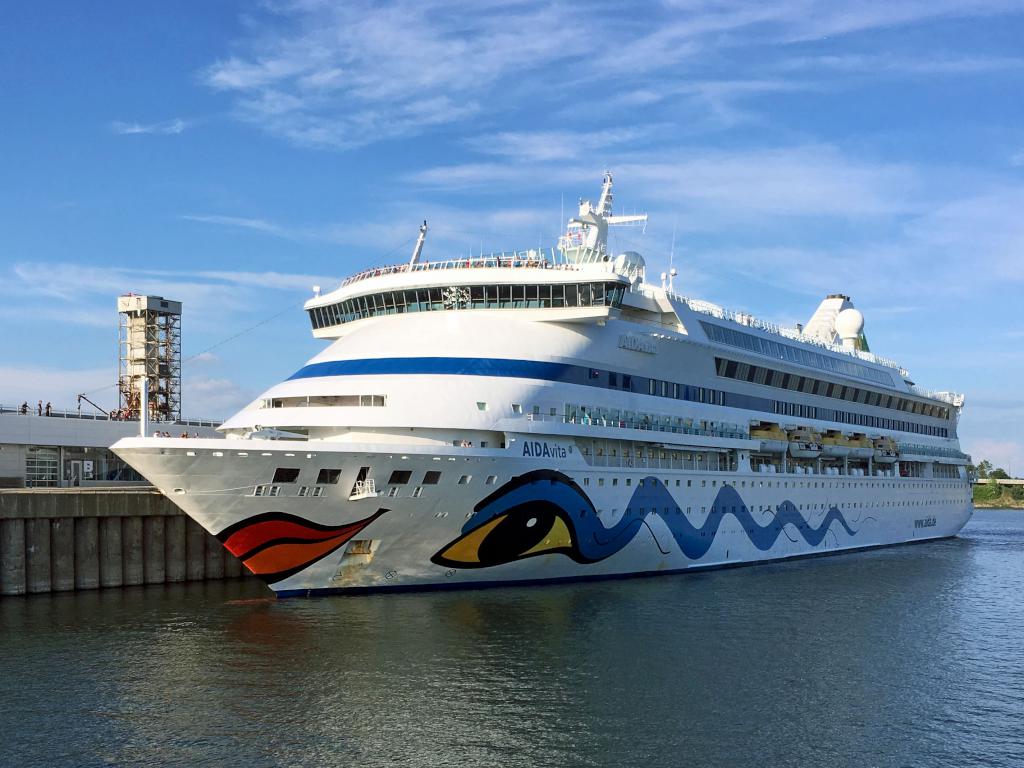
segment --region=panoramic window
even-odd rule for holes
[[[294,483],[298,478],[300,470],[296,468],[276,468],[272,483],[276,484],[282,483]]]
[[[409,289],[371,294],[308,310],[312,327],[318,329],[382,314],[468,309],[551,308],[601,306],[620,307],[627,286],[617,282],[541,285],[532,284],[513,285],[460,286]]]
[[[341,469],[320,469],[317,478],[317,484],[338,484],[340,477]]]
[[[390,485],[403,485],[408,483],[411,478],[411,471],[407,470],[394,470],[391,474],[388,483]]]

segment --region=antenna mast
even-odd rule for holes
[[[419,235],[417,239],[409,265],[411,267],[417,263],[421,254],[428,228],[426,219],[425,219],[419,229]]]
[[[676,236],[676,222],[674,219],[673,226],[673,230],[670,253],[670,265],[668,281],[668,287],[670,292],[674,293],[673,280],[677,273],[676,269],[674,267],[674,251]]]

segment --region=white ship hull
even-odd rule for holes
[[[763,562],[955,536],[972,514],[970,486],[965,481],[927,482],[896,478],[816,478],[812,480],[744,473],[679,471],[633,467],[590,467],[567,442],[539,441],[542,456],[520,456],[527,434],[506,450],[394,451],[394,446],[337,446],[275,441],[215,441],[148,438],[124,439],[114,448],[283,596],[357,591],[462,587],[645,575]],[[398,469],[412,473],[410,484],[380,487],[378,495],[349,500],[350,470],[321,497],[297,496],[299,489],[323,467],[370,465],[380,478]],[[501,533],[495,519],[511,520],[506,503],[486,501],[523,477],[538,476],[521,499],[531,518],[507,534],[508,541],[487,542],[480,532]],[[283,463],[301,467],[300,478],[275,497],[254,496],[253,480]],[[413,486],[425,472],[441,470],[442,481],[412,496]],[[536,542],[519,540],[530,520],[547,528]]]
[[[826,297],[805,330],[782,328],[702,302],[647,283],[642,255],[607,251],[607,227],[642,222],[646,217],[612,215],[611,174],[606,174],[599,202],[583,201],[551,258],[539,251],[420,263],[425,224],[410,262],[366,270],[306,303],[314,335],[330,342],[318,355],[220,426],[228,440],[125,439],[114,449],[282,595],[329,591],[454,587],[663,573],[791,558],[952,536],[971,515],[970,457],[960,451],[955,429],[963,397],[919,391],[899,365],[854,347],[835,345],[835,319],[853,305],[842,294]],[[855,431],[901,451],[893,468],[787,460],[819,458],[817,436]],[[788,444],[758,440],[755,426],[782,422],[790,430]],[[764,461],[766,443],[780,452]]]

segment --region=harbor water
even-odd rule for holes
[[[957,539],[832,557],[682,576],[556,586],[278,601],[257,581],[203,582],[0,598],[0,737],[4,764],[22,766],[496,766],[1024,766],[1024,511],[979,511]]]

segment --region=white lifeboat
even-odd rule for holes
[[[874,456],[875,463],[888,464],[895,463],[899,457],[899,453],[895,441],[889,437],[880,437],[873,440]]]
[[[820,434],[811,429],[803,427],[799,427],[788,431],[789,453],[795,458],[817,458],[822,453],[822,439]]]
[[[750,439],[760,441],[760,451],[768,453],[785,453],[789,443],[787,434],[778,424],[767,422],[759,422],[750,426]]]
[[[850,458],[864,459],[873,458],[875,449],[872,440],[862,433],[856,433],[849,439],[850,447]]]
[[[821,439],[822,449],[822,455],[832,458],[844,458],[851,455],[850,438],[838,430],[828,430]]]

